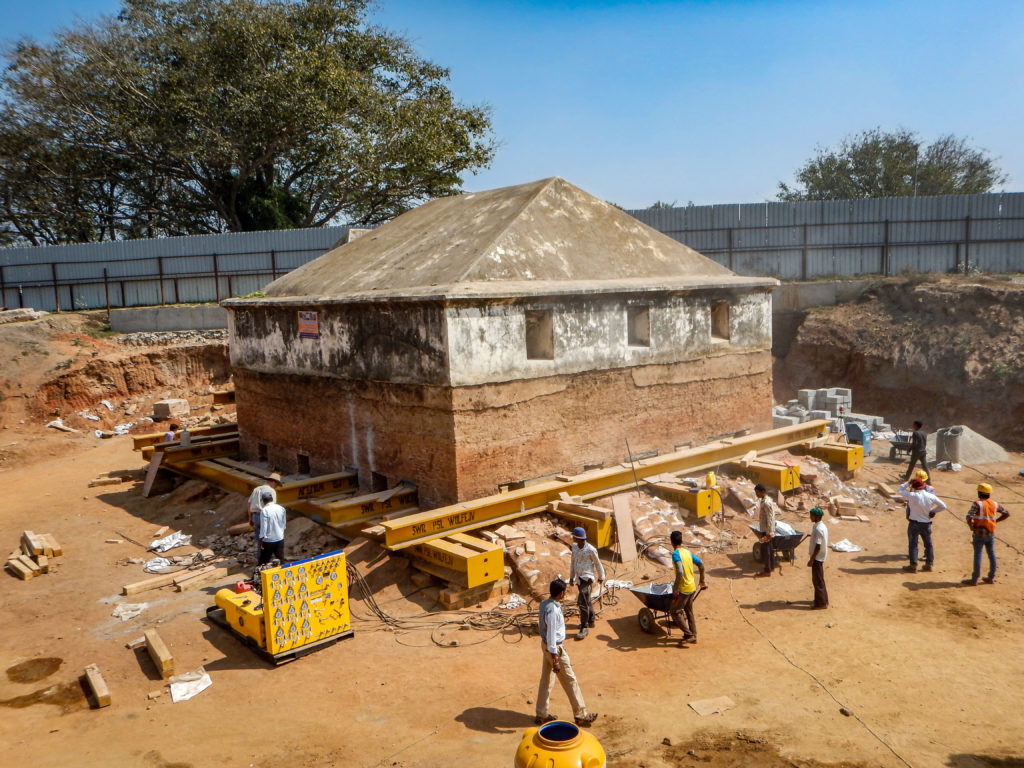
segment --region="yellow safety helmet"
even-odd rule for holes
[[[977,487],[977,492],[979,493],[992,494],[992,486],[987,483],[980,483]]]
[[[923,469],[919,469],[915,471],[914,476],[924,481],[928,481],[929,477],[928,473]]]

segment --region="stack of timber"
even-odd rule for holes
[[[10,554],[5,566],[8,571],[22,580],[26,580],[50,572],[53,567],[53,559],[63,555],[62,547],[51,534],[37,534],[31,531],[24,531],[21,536],[20,549],[15,551]]]

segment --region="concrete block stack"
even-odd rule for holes
[[[807,389],[798,390],[797,399],[788,401],[785,405],[778,405],[773,408],[773,428],[777,428],[819,419],[828,419],[832,421],[830,430],[834,432],[842,431],[841,418],[863,424],[874,433],[891,430],[890,425],[880,416],[852,412],[852,390],[848,388],[833,387],[831,388]]]

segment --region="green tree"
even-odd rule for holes
[[[354,224],[380,223],[429,198],[459,192],[464,174],[488,166],[494,152],[488,109],[458,104],[447,85],[449,71],[419,58],[406,40],[366,22],[367,0],[125,0],[119,16],[65,30],[48,46],[23,39],[11,48],[0,84],[0,232],[31,243],[75,242],[137,236],[316,226],[342,219]]]
[[[780,181],[778,199],[788,201],[811,200],[831,200],[907,196],[924,196],[981,193],[990,191],[1008,179],[985,150],[971,148],[965,139],[951,135],[943,136],[927,146],[916,133],[903,129],[887,132],[878,128],[842,139],[837,148],[819,148],[816,155],[795,172],[796,185],[792,187]]]

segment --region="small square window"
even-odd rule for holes
[[[650,347],[650,309],[646,306],[629,306],[627,310],[627,334],[629,346]]]
[[[553,315],[552,310],[527,310],[525,314],[526,346],[527,359],[546,360],[554,360]]]
[[[730,320],[729,303],[726,301],[717,301],[712,304],[711,311],[711,335],[713,341],[727,341],[730,337]]]

